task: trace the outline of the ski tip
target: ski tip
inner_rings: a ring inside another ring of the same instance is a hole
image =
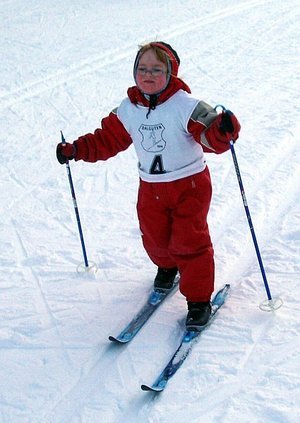
[[[212,300],[212,304],[213,306],[215,305],[220,307],[224,303],[230,288],[230,284],[226,284],[217,292]]]
[[[229,283],[225,284],[225,285],[223,289],[223,292],[225,297],[227,296],[230,289],[230,284]]]
[[[142,390],[145,391],[151,391],[152,390],[151,387],[150,387],[147,385],[142,384],[141,387]]]
[[[110,341],[118,344],[125,344],[129,341],[123,339],[117,338],[119,337],[115,337],[110,335],[108,338]]]
[[[142,383],[141,388],[143,391],[154,392],[159,392],[163,391],[163,388],[153,387],[155,386],[150,386],[143,384]]]

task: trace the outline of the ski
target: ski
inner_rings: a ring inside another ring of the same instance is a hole
[[[161,373],[152,385],[148,385],[142,384],[140,388],[144,391],[160,392],[164,390],[170,378],[174,375],[184,362],[187,357],[192,349],[195,342],[200,336],[203,331],[210,325],[220,307],[224,304],[227,295],[230,287],[227,283],[222,289],[217,292],[212,301],[212,310],[210,318],[207,324],[197,331],[185,330],[180,343],[177,349],[170,360]]]
[[[148,297],[146,302],[135,316],[124,329],[120,332],[118,336],[109,336],[110,341],[123,344],[127,343],[132,340],[154,312],[171,293],[176,291],[179,281],[179,277],[177,277],[174,282],[173,286],[170,290],[163,292],[156,290],[152,290]]]

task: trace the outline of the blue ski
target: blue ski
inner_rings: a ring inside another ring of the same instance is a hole
[[[211,316],[207,324],[199,331],[195,331],[185,330],[179,346],[173,355],[172,358],[152,385],[141,385],[141,389],[145,391],[149,391],[160,392],[164,390],[170,378],[174,375],[184,362],[191,350],[195,342],[199,337],[204,330],[210,325],[216,313],[219,309],[224,303],[230,287],[227,283],[222,289],[217,292],[212,301],[212,309]]]
[[[109,340],[115,342],[124,344],[132,340],[154,312],[161,304],[171,293],[176,291],[178,286],[179,279],[178,276],[175,280],[173,287],[169,290],[164,292],[160,292],[153,290],[150,294],[145,304],[144,305],[126,327],[122,330],[118,336],[109,336]]]

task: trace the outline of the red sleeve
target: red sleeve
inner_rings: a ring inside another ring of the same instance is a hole
[[[204,152],[214,152],[214,149],[207,145],[206,145],[204,136],[204,132],[206,128],[206,126],[202,123],[201,122],[190,119],[188,123],[188,131],[199,144],[201,144],[202,148]]]
[[[115,112],[111,112],[106,118],[102,119],[101,126],[102,127],[95,130],[94,134],[90,133],[87,134],[78,138],[74,143],[76,150],[75,160],[83,160],[89,162],[95,162],[99,160],[105,160],[116,155],[118,153],[127,149],[132,144],[132,139],[117,116]]]
[[[212,137],[210,133],[210,128],[215,125],[218,118],[218,115],[215,109],[210,106],[210,105],[203,101],[199,101],[194,110],[188,123],[187,130],[192,135],[196,142],[200,144],[204,152],[221,153],[218,143],[218,141],[215,136],[215,132]],[[221,145],[221,149],[223,152],[223,145]]]

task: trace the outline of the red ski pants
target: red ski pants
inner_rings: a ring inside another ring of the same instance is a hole
[[[180,274],[180,290],[187,300],[192,302],[209,301],[214,288],[214,254],[207,222],[207,216],[211,200],[212,190],[209,171],[207,167],[203,172],[178,180],[170,182],[150,183],[140,180],[137,209],[144,248],[152,261],[158,266],[164,268],[178,267]]]

